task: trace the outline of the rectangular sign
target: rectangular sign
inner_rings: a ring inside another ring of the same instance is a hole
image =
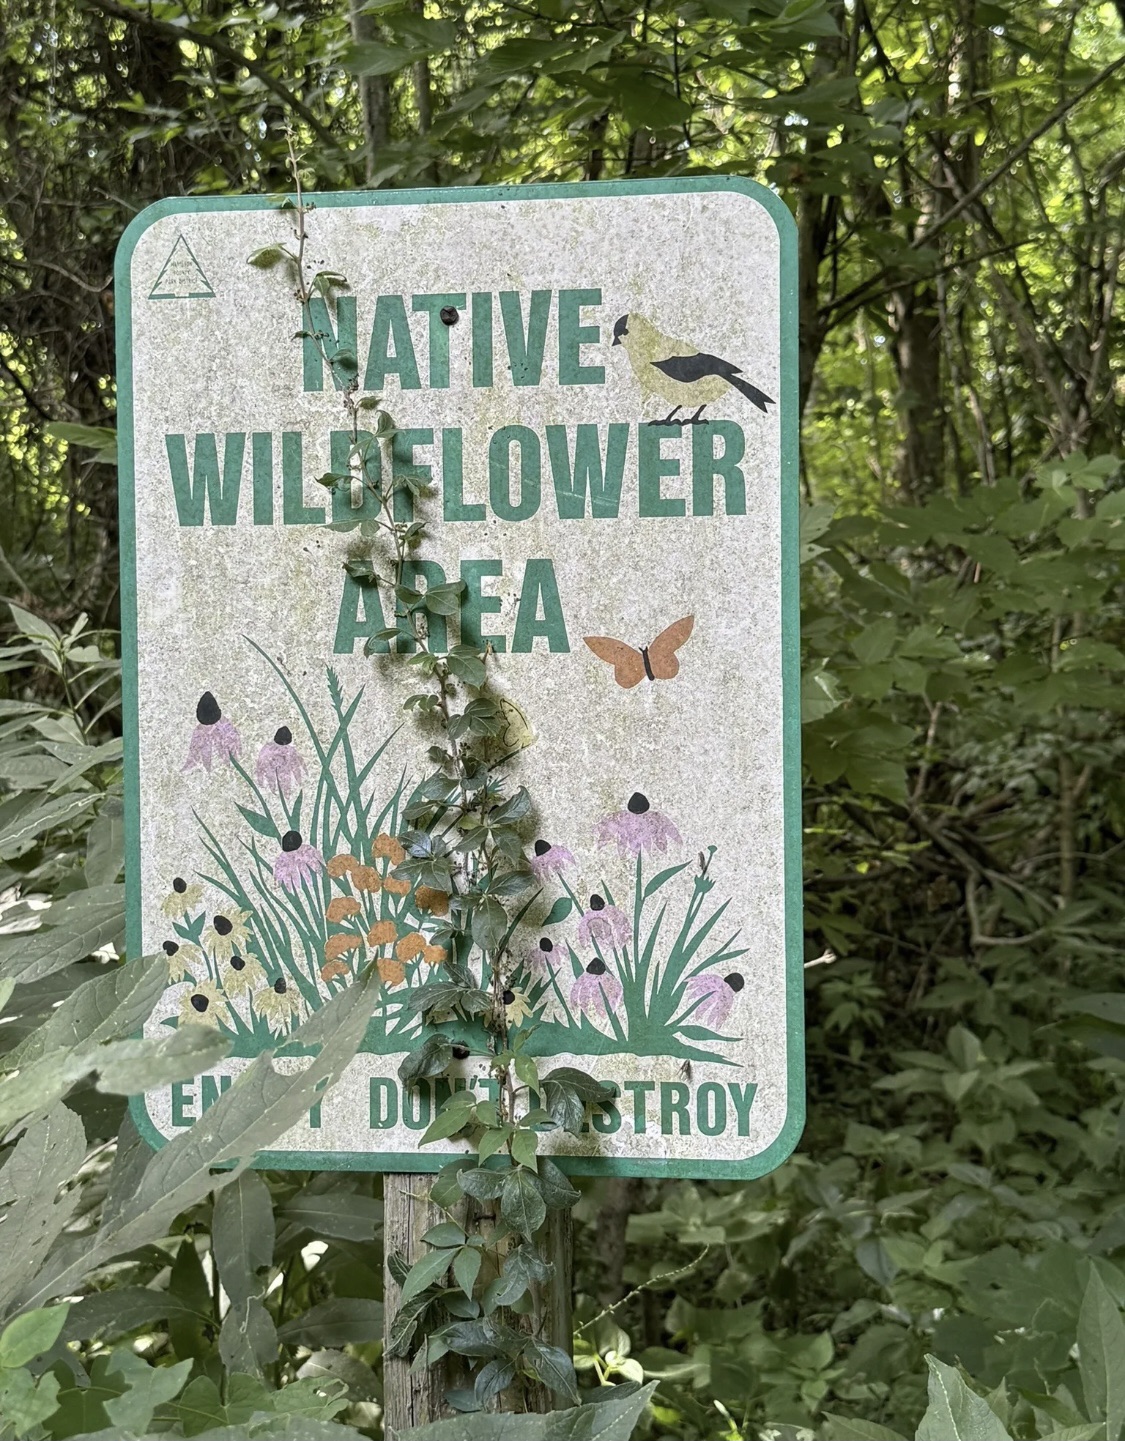
[[[363,576],[364,520],[373,514],[356,465],[433,482],[415,507],[428,532],[407,575],[417,589],[463,581],[455,613],[431,619],[429,648],[485,643],[508,720],[511,784],[528,786],[534,898],[503,961],[506,1016],[532,1052],[614,1083],[617,1101],[592,1108],[581,1136],[545,1133],[542,1147],[574,1174],[752,1177],[790,1154],[803,1125],[797,595],[797,360],[794,225],[782,202],[752,182],[723,178],[310,196],[304,273],[331,272],[347,281],[303,310],[291,270],[248,263],[265,247],[294,244],[294,211],[269,198],[163,200],[130,225],[117,258],[130,954],[167,952],[172,979],[147,1032],[192,1021],[218,1026],[231,1038],[231,1056],[212,1073],[147,1095],[133,1113],[153,1145],[189,1127],[257,1053],[282,1046],[295,1027],[373,962],[381,979],[363,1046],[342,1081],[262,1165],[432,1171],[461,1149],[455,1141],[417,1149],[436,1106],[456,1086],[494,1087],[483,1062],[455,1062],[448,1075],[404,1091],[396,1069],[421,1036],[408,993],[442,974],[444,893],[397,878],[405,809],[436,737],[402,713],[419,677],[377,634],[396,624],[385,594]],[[352,427],[346,396],[381,398]],[[351,472],[355,480],[331,490],[317,480]]]

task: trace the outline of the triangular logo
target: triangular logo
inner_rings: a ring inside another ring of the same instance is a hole
[[[215,292],[184,236],[180,233],[149,294],[149,300],[162,300],[196,298],[214,298]]]

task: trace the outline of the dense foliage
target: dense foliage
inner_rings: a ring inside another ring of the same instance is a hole
[[[686,1437],[910,1435],[932,1397],[919,1437],[1120,1437],[1125,1410],[1125,1008],[1121,987],[1125,493],[1116,459],[1121,429],[1124,7],[1070,0],[650,0],[457,4],[312,0],[302,6],[2,0],[0,49],[0,563],[14,615],[0,701],[0,874],[6,927],[43,927],[0,937],[0,1119],[8,1135],[0,1181],[1,1436],[106,1434],[379,1435],[381,1261],[378,1179],[210,1170],[274,1135],[309,1102],[307,1089],[261,1066],[255,1114],[231,1092],[154,1164],[122,1119],[122,1096],[146,1077],[193,1073],[197,1056],[124,1039],[153,997],[151,972],[109,960],[121,933],[119,756],[112,661],[116,607],[111,254],[129,217],[158,195],[284,189],[287,121],[321,189],[732,172],[772,183],[797,214],[801,252],[809,1127],[796,1157],[756,1184],[584,1182],[577,1216],[577,1367],[584,1388],[624,1379],[658,1383],[640,1434]],[[340,1011],[311,1083],[345,1065],[357,1018]]]

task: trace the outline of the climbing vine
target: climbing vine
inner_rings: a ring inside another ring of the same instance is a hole
[[[293,243],[263,247],[248,259],[261,270],[286,269],[304,318],[297,339],[312,343],[336,381],[347,417],[350,444],[345,463],[320,478],[344,508],[363,509],[363,519],[335,519],[329,529],[351,536],[344,567],[358,585],[381,592],[395,623],[370,635],[364,653],[384,652],[414,673],[419,687],[403,704],[417,729],[432,742],[426,753],[431,764],[404,808],[396,879],[427,890],[440,923],[431,937],[441,956],[440,977],[413,988],[406,1005],[422,1021],[422,1038],[398,1068],[404,1086],[435,1082],[446,1094],[420,1144],[455,1138],[467,1147],[433,1179],[429,1197],[449,1217],[426,1233],[427,1252],[412,1263],[398,1254],[387,1259],[402,1296],[389,1330],[388,1356],[414,1356],[420,1364],[436,1366],[451,1354],[462,1358],[469,1384],[448,1390],[449,1403],[461,1411],[484,1408],[506,1391],[517,1406],[536,1382],[573,1404],[579,1398],[570,1355],[537,1335],[529,1323],[534,1288],[550,1285],[554,1267],[544,1254],[543,1235],[550,1212],[570,1209],[580,1197],[557,1164],[539,1153],[540,1136],[556,1127],[577,1136],[590,1106],[612,1098],[613,1088],[574,1068],[557,1068],[544,1075],[526,1048],[535,1028],[512,1029],[520,1019],[511,937],[538,893],[524,850],[523,830],[534,809],[526,787],[512,788],[505,769],[514,751],[504,743],[510,718],[490,686],[491,648],[463,641],[441,654],[430,648],[434,620],[457,614],[464,581],[419,586],[414,558],[428,533],[423,510],[432,485],[395,454],[396,428],[379,395],[361,393],[356,356],[315,326],[314,299],[330,305],[349,282],[339,271],[307,269],[308,222],[315,208],[304,192],[301,157],[290,133],[287,159],[295,193],[283,203],[293,222]],[[473,1066],[486,1071],[480,1092],[460,1079]],[[361,428],[367,412],[374,429]]]

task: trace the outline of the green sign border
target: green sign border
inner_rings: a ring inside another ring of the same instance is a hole
[[[753,1179],[776,1169],[794,1150],[804,1128],[803,914],[801,856],[798,449],[799,445],[797,227],[785,203],[767,187],[737,176],[676,179],[446,188],[406,191],[312,193],[306,198],[320,208],[440,205],[721,192],[744,194],[759,203],[773,219],[780,245],[781,385],[781,499],[784,860],[788,1067],[786,1119],[779,1134],[765,1150],[742,1161],[600,1157],[556,1157],[562,1169],[572,1175],[698,1178],[716,1180]],[[170,215],[275,210],[283,197],[241,196],[217,198],[174,197],[156,202],[138,214],[124,232],[116,253],[115,282],[117,329],[119,478],[124,734],[127,955],[141,955],[139,756],[138,752],[137,635],[132,372],[132,258],[139,240],[154,223]],[[433,1173],[449,1162],[449,1155],[419,1152],[264,1151],[252,1163],[259,1168]],[[131,1115],[140,1134],[157,1150],[167,1142],[149,1116],[143,1095],[130,1099]]]

